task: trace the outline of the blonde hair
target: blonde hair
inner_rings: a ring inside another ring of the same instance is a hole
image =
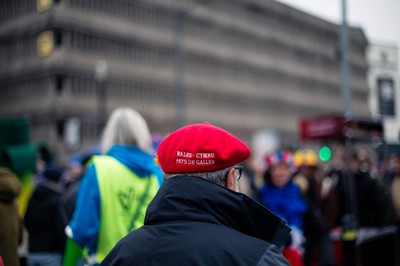
[[[152,148],[151,137],[149,129],[145,120],[140,113],[133,109],[124,107],[114,110],[110,117],[104,130],[103,135],[101,141],[101,152],[105,155],[114,144],[131,145],[136,145],[144,151],[148,153],[152,153]]]

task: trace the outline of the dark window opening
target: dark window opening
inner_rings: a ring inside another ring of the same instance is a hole
[[[63,138],[64,136],[64,128],[65,120],[57,120],[56,124],[57,128],[57,133],[58,137]]]
[[[57,95],[61,95],[64,88],[64,77],[61,75],[56,75],[56,77],[55,82]]]
[[[61,47],[62,43],[62,31],[60,30],[56,30],[55,33],[54,37],[55,41],[55,46],[57,47]]]

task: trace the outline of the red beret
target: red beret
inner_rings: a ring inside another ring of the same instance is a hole
[[[206,172],[213,171],[229,167],[239,163],[250,157],[251,152],[247,145],[237,138],[228,132],[218,127],[205,122],[204,124],[194,124],[183,127],[170,134],[160,144],[157,152],[158,159],[162,169],[166,173],[183,173]]]

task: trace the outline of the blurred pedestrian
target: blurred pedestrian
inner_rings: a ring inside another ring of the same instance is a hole
[[[394,153],[390,155],[390,160],[392,168],[392,175],[390,185],[390,193],[393,204],[394,209],[395,211],[395,215],[397,222],[400,222],[400,154],[398,153]]]
[[[266,165],[267,169],[264,174],[265,183],[260,189],[261,203],[270,210],[288,223],[289,227],[292,229],[290,246],[289,244],[288,247],[296,250],[300,257],[302,253],[304,240],[303,229],[303,216],[308,207],[302,198],[299,186],[293,183],[291,179],[291,173],[292,157],[289,151],[281,151],[266,155]]]
[[[68,221],[69,223],[71,220],[76,207],[77,195],[80,182],[83,176],[86,171],[86,165],[91,159],[92,155],[87,154],[79,161],[73,161],[70,166],[69,173],[69,180],[68,184],[65,189],[65,195],[66,197],[65,204]]]
[[[17,198],[21,190],[21,184],[17,176],[8,169],[2,167],[0,170],[0,256],[6,266],[15,266],[19,265],[19,260],[17,250],[19,244],[22,240],[22,225],[18,210]]]
[[[118,243],[102,263],[104,265],[223,265],[289,265],[279,249],[289,233],[289,229],[282,220],[245,195],[239,192],[238,180],[241,175],[241,169],[236,165],[250,157],[250,150],[242,141],[219,127],[205,123],[188,125],[177,130],[165,138],[158,148],[158,158],[164,173],[165,182],[148,208],[144,226],[131,233]]]
[[[145,210],[157,191],[162,181],[162,171],[156,164],[152,155],[152,145],[150,132],[144,118],[135,110],[128,108],[118,108],[112,114],[107,123],[101,142],[102,155],[93,157],[81,182],[79,188],[76,209],[70,225],[73,240],[78,244],[88,249],[89,255],[86,259],[89,264],[99,264],[116,243],[129,232],[143,225]]]
[[[336,173],[339,177],[337,186],[338,194],[338,216],[339,218],[338,225],[342,225],[340,223],[347,215],[354,215],[355,220],[359,228],[370,228],[383,226],[386,222],[387,213],[387,200],[383,189],[378,185],[378,181],[372,178],[369,172],[362,167],[362,162],[356,153],[352,153],[347,164],[348,168],[347,172],[345,168],[340,170]]]
[[[394,219],[397,225],[398,231],[397,236],[398,234],[398,245],[400,248],[400,154],[398,153],[393,153],[390,157],[390,161],[392,168],[392,173],[390,185],[390,193],[392,204],[394,211]]]
[[[27,260],[28,266],[37,266],[46,265],[59,266],[62,264],[62,260],[66,237],[64,231],[67,221],[64,208],[65,200],[59,182],[62,175],[62,169],[54,165],[48,165],[43,174],[45,180],[39,184],[34,191],[29,201],[27,211],[25,215],[25,225],[29,235],[29,252]]]
[[[304,214],[303,229],[305,240],[303,261],[305,266],[310,266],[317,262],[321,266],[331,266],[335,265],[334,252],[333,244],[330,238],[330,230],[332,229],[337,213],[337,202],[336,192],[333,188],[332,179],[323,177],[318,166],[318,158],[316,154],[313,150],[306,149],[298,150],[294,155],[297,171],[294,175],[293,180],[294,184],[299,184],[304,199],[308,207]],[[333,217],[330,224],[328,221],[330,217]]]

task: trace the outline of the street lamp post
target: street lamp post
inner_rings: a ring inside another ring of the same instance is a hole
[[[357,261],[356,249],[357,229],[357,203],[356,194],[357,190],[353,174],[350,169],[351,153],[352,147],[350,132],[346,132],[345,142],[344,161],[345,162],[344,177],[346,195],[345,199],[346,203],[346,212],[342,218],[342,222],[343,232],[342,236],[343,250],[343,265],[346,266],[356,265]],[[352,117],[351,102],[351,88],[350,84],[351,70],[349,62],[349,43],[347,19],[347,11],[346,0],[342,0],[342,21],[340,39],[341,49],[341,69],[343,108],[344,118],[349,119]]]
[[[346,0],[342,0],[342,20],[340,40],[341,40],[341,69],[342,87],[343,107],[344,115],[347,117],[351,116],[351,103],[350,82],[350,76],[351,70],[349,66],[348,52],[349,48],[349,44],[347,18],[347,13]]]

